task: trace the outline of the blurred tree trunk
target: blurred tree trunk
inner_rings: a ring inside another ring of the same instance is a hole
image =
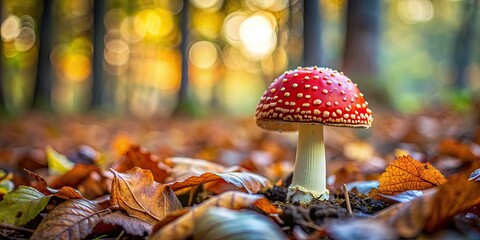
[[[2,115],[7,112],[5,99],[3,87],[4,72],[3,69],[3,46],[0,52],[1,56],[0,57],[0,115]]]
[[[461,4],[464,4],[463,9],[463,17],[462,22],[456,37],[454,49],[453,59],[454,63],[453,62],[454,69],[453,69],[455,85],[460,88],[464,88],[468,86],[467,80],[465,75],[465,71],[467,67],[471,62],[471,52],[473,51],[472,46],[473,42],[475,39],[475,25],[479,4],[479,0],[469,0],[461,2]]]
[[[188,14],[189,9],[188,0],[183,0],[183,8],[181,12],[181,21],[180,25],[181,31],[181,35],[182,39],[180,45],[180,49],[182,57],[181,66],[181,78],[180,87],[179,91],[177,95],[177,104],[174,110],[173,114],[176,115],[183,114],[188,112],[189,104],[189,98],[188,94],[189,90],[189,78],[188,74],[189,74],[188,58],[189,36],[189,12]]]
[[[105,0],[94,0],[93,10],[94,18],[94,31],[93,42],[94,46],[93,59],[93,79],[91,93],[92,91],[91,108],[96,109],[103,107],[105,104],[106,97],[105,92],[105,78],[103,62],[104,56],[104,37],[105,31],[103,23],[103,19],[105,12]]]
[[[44,0],[43,7],[43,12],[40,23],[39,38],[39,48],[37,70],[37,74],[34,91],[32,107],[36,109],[45,110],[49,111],[52,110],[51,101],[52,73],[51,69],[52,69],[50,58],[50,54],[52,50],[53,46],[53,33],[52,24],[53,4],[53,0]]]
[[[304,42],[303,64],[305,67],[312,66],[323,66],[322,49],[322,39],[321,41],[322,33],[321,35],[322,21],[319,0],[308,0],[303,2],[304,32],[303,30]]]
[[[385,93],[385,84],[389,83],[379,81],[379,56],[380,32],[381,8],[381,0],[348,0],[347,5],[346,28],[346,36],[343,57],[343,65],[342,70],[357,83],[362,91],[370,101],[375,101],[379,105],[390,106],[391,101]]]
[[[373,76],[378,73],[378,51],[380,36],[380,0],[349,0],[347,6],[346,38],[343,59],[343,71],[349,74]]]

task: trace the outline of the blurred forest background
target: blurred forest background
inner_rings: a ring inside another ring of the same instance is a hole
[[[73,0],[65,1],[43,0],[1,0],[0,108],[3,115],[18,115],[33,109],[64,114],[79,114],[91,111],[112,114],[127,114],[140,117],[169,116],[178,112],[200,117],[220,113],[235,116],[252,116],[259,98],[270,82],[284,71],[302,65],[328,66],[343,71],[359,85],[374,109],[381,108],[407,113],[414,113],[439,106],[470,113],[480,94],[480,19],[478,15],[479,0],[349,0],[298,1],[294,0],[153,0],[130,1],[126,0]]]

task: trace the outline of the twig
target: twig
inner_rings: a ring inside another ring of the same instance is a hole
[[[9,224],[1,223],[0,224],[0,229],[5,229],[17,231],[24,232],[31,234],[33,234],[34,230],[26,228],[14,226]]]
[[[343,184],[343,187],[345,198],[347,210],[349,215],[352,215],[351,203],[350,202],[348,191],[346,184]]]

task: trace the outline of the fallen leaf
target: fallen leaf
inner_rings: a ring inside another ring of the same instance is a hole
[[[204,173],[198,176],[192,176],[182,181],[178,182],[173,182],[168,184],[174,191],[182,189],[188,187],[196,186],[202,184],[211,182],[221,180],[233,185],[238,188],[246,190],[250,194],[259,192],[262,189],[266,188],[271,187],[270,181],[264,177],[254,173],[248,172],[238,172],[216,173]]]
[[[468,180],[468,178],[473,171],[478,168],[478,165],[451,177],[448,182],[443,185],[424,191],[423,195],[410,201],[394,205],[378,213],[374,218],[379,221],[387,222],[389,225],[393,226],[399,235],[404,238],[415,238],[423,230],[431,232],[438,229],[454,216],[479,204],[480,204],[480,183],[475,181]]]
[[[208,210],[198,217],[198,222],[195,222],[193,235],[193,239],[223,240],[226,239],[281,239],[287,240],[287,237],[279,226],[271,219],[266,216],[250,210],[232,210],[215,206],[211,206]]]
[[[480,182],[480,168],[478,169],[477,169],[471,173],[469,179],[467,180],[471,181],[475,181]]]
[[[70,199],[83,198],[82,194],[79,191],[68,186],[61,187],[60,189],[56,189],[48,187],[47,181],[44,178],[38,174],[34,172],[24,169],[28,174],[38,182],[37,186],[35,188],[43,193],[48,195],[52,194],[57,197],[64,199]]]
[[[426,225],[426,230],[430,232],[439,229],[439,227],[443,226],[445,222],[457,214],[480,204],[480,182],[472,180],[469,180],[470,175],[475,172],[480,164],[478,163],[473,165],[469,170],[463,171],[451,177],[448,182],[441,187],[433,199],[433,210],[427,218]]]
[[[119,226],[124,229],[126,233],[135,236],[144,236],[149,235],[152,231],[152,226],[148,223],[141,220],[137,218],[131,217],[125,214],[120,211],[118,211],[105,215],[101,217],[101,222],[111,225],[115,225]]]
[[[421,163],[409,156],[400,156],[391,163],[389,165],[379,179],[379,193],[387,195],[394,195],[409,190],[421,190],[444,184],[446,182],[446,178],[436,169],[429,163]]]
[[[124,154],[120,161],[116,162],[112,167],[115,171],[120,172],[125,172],[135,167],[139,167],[143,169],[147,169],[151,171],[156,182],[164,182],[167,176],[170,169],[167,165],[163,163],[158,161],[155,156],[137,146],[131,146]]]
[[[423,195],[423,192],[418,190],[409,190],[395,195],[391,195],[377,194],[380,196],[387,199],[392,200],[396,202],[407,202],[412,200]]]
[[[91,172],[100,172],[100,171],[97,166],[93,165],[76,164],[73,168],[66,172],[62,175],[55,178],[49,186],[53,188],[60,188],[64,186],[69,186],[75,188],[77,188],[79,184],[85,180],[89,176]]]
[[[67,186],[65,186],[59,189],[60,190],[48,188],[51,193],[55,196],[59,198],[66,199],[78,199],[83,198],[82,194],[77,190]]]
[[[374,217],[375,220],[386,223],[394,228],[400,237],[407,238],[415,238],[424,229],[426,218],[432,210],[432,201],[438,189],[436,188],[432,188],[425,191],[423,195],[407,202],[396,204],[377,213]]]
[[[398,237],[393,229],[392,229],[383,222],[360,219],[352,219],[345,221],[334,221],[330,222],[325,226],[325,230],[329,237],[324,237],[324,239],[371,239],[394,240],[398,239]]]
[[[438,153],[456,158],[457,158],[465,162],[473,161],[477,158],[473,152],[471,147],[467,144],[462,142],[455,139],[454,139],[449,138],[444,140],[439,144],[438,149]]]
[[[51,211],[39,225],[31,237],[31,239],[69,239],[74,240],[79,239],[83,239],[91,233],[93,229],[100,221],[100,217],[106,213],[101,207],[85,199],[70,199],[60,204]]]
[[[11,181],[9,181],[13,178],[13,174],[4,172],[4,171],[0,169],[0,196],[9,192],[13,190],[15,186],[13,182]]]
[[[47,196],[35,189],[31,187],[24,186],[20,186],[15,190],[4,195],[2,201],[0,201],[0,222],[11,224],[17,226],[22,226],[29,221],[33,219],[43,210],[50,200],[50,196]]]
[[[152,234],[149,238],[150,240],[171,239],[185,239],[193,233],[194,227],[193,223],[197,222],[199,217],[207,211],[210,207],[214,206],[226,208],[235,210],[249,207],[253,205],[271,214],[278,213],[278,210],[266,199],[261,195],[252,195],[236,191],[229,191],[213,197],[194,207],[192,209],[173,221],[164,226]]]
[[[221,165],[208,161],[200,159],[179,157],[175,157],[164,160],[166,161],[164,162],[172,168],[171,175],[171,181],[180,181],[192,176],[196,175],[200,175],[206,172],[221,172],[225,171],[225,167]]]
[[[147,222],[152,225],[163,219],[167,214],[183,207],[180,202],[170,187],[156,182],[154,181],[152,173],[150,171],[136,167],[124,173],[119,173],[112,169],[111,170],[114,175],[114,178],[112,184],[111,203],[112,207],[117,205],[128,213],[128,215]]]
[[[47,161],[50,174],[63,174],[67,172],[73,168],[75,164],[69,160],[66,156],[57,152],[49,145],[45,147],[45,149],[47,157]]]

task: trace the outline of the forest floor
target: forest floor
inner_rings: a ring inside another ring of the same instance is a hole
[[[244,239],[376,239],[421,238],[450,239],[455,238],[480,239],[480,131],[480,119],[471,120],[450,112],[417,114],[412,117],[383,112],[375,114],[372,128],[364,130],[333,127],[325,127],[325,140],[327,152],[327,182],[331,197],[326,201],[315,201],[309,204],[287,203],[286,196],[295,160],[296,134],[265,131],[256,126],[253,118],[165,119],[108,118],[90,115],[84,116],[62,116],[39,114],[29,114],[21,118],[0,120],[0,222],[0,238],[4,239],[89,239],[93,238],[104,239],[221,239],[234,236]]]

